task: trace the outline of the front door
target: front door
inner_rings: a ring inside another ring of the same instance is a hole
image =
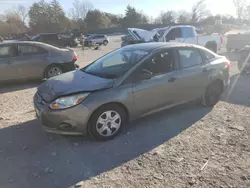
[[[170,79],[174,73],[175,66],[175,62],[172,50],[164,50],[166,51],[161,51],[157,53],[144,62],[134,73],[135,80],[133,86],[133,90],[135,105],[136,110],[139,115],[143,115],[155,110],[160,109],[173,104],[176,102],[174,91],[174,86],[170,80]],[[147,73],[147,72],[151,73],[152,77],[144,79],[139,75],[142,74]]]

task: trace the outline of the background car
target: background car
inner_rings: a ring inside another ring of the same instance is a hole
[[[100,140],[108,140],[114,138],[121,130],[121,129],[127,122],[146,115],[187,102],[195,100],[199,100],[205,106],[214,106],[219,100],[222,93],[226,88],[229,82],[229,72],[230,62],[224,57],[216,54],[204,48],[193,45],[169,43],[146,43],[142,44],[131,45],[116,50],[100,58],[82,69],[63,74],[50,79],[38,87],[38,90],[34,98],[34,104],[37,115],[45,131],[58,134],[77,135],[85,135],[89,134]]]
[[[78,42],[76,38],[64,35],[59,35],[55,33],[42,33],[44,34],[39,34],[35,36],[30,40],[33,41],[34,41],[46,43],[57,47],[74,47],[78,46]]]
[[[238,67],[240,71],[244,73],[247,72],[245,73],[250,73],[250,44],[246,46],[237,52],[239,54]]]
[[[40,79],[49,78],[62,73],[70,71],[75,70],[77,66],[75,63],[77,59],[77,55],[73,50],[65,49],[60,49],[56,47],[43,43],[35,42],[27,42],[17,41],[19,42],[0,43],[0,81],[5,81],[25,79]]]
[[[99,34],[94,34],[96,35],[92,35],[86,38],[85,40],[85,44],[89,44],[90,43],[102,45],[106,46],[109,42],[109,38],[105,35]]]

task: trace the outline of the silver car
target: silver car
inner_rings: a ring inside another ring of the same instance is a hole
[[[67,49],[60,49],[56,47],[43,43],[37,42],[26,42],[19,41],[15,42],[8,42],[0,44],[0,81],[3,82],[12,80],[29,79],[39,79],[48,78],[70,71],[75,70],[77,66],[75,63],[77,59],[77,55],[74,51]]]
[[[85,43],[86,45],[90,43],[102,45],[107,46],[109,42],[109,38],[105,35],[99,34],[94,34],[96,35],[91,35],[85,39]]]
[[[220,96],[227,86],[229,82],[229,72],[230,62],[224,57],[218,55],[202,47],[191,45],[172,43],[146,43],[127,46],[116,50],[104,56],[82,69],[54,77],[50,79],[38,87],[38,90],[34,97],[34,104],[37,116],[41,123],[44,130],[51,133],[71,135],[91,135],[99,140],[108,140],[114,138],[121,130],[126,123],[137,118],[168,108],[197,99],[205,106],[213,106],[219,101]]]

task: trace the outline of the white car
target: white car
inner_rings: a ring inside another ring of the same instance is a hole
[[[88,43],[92,43],[106,46],[109,42],[109,38],[105,35],[101,34],[93,34],[95,35],[91,35],[85,39],[85,42]]]
[[[192,26],[184,25],[177,25],[175,26],[171,26],[163,28],[157,28],[150,31],[145,30],[136,28],[129,28],[128,30],[129,34],[133,37],[134,41],[127,41],[123,41],[122,46],[123,46],[136,43],[135,41],[138,41],[138,43],[145,42],[176,42],[192,44],[196,44],[207,48],[213,51],[213,52],[217,52],[221,47],[223,42],[223,38],[219,34],[217,35],[208,35],[206,36],[199,34],[199,30]]]

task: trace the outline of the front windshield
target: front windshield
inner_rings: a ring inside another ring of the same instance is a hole
[[[82,71],[86,72],[86,73],[106,78],[110,78],[112,79],[121,76],[131,68],[139,61],[149,53],[147,52],[142,50],[126,49],[121,49],[123,48],[116,50],[102,57],[90,65],[82,69]]]

